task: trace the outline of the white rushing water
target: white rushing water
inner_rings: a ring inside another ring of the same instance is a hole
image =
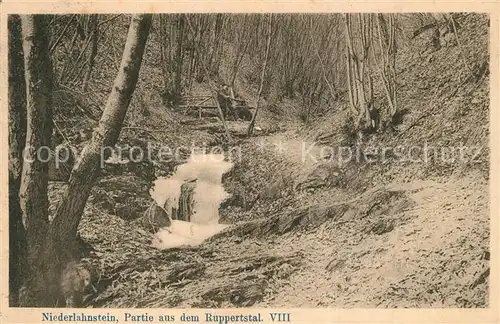
[[[172,220],[171,226],[162,229],[156,233],[152,244],[157,248],[164,249],[176,247],[184,245],[195,246],[207,238],[216,234],[229,225],[218,224],[219,218],[218,210],[221,202],[229,196],[222,186],[222,175],[232,168],[233,164],[224,160],[224,154],[193,154],[186,163],[178,166],[175,173],[170,177],[157,179],[150,193],[152,198],[169,213],[172,207],[177,208],[182,184],[191,179],[196,179],[196,186],[193,193],[194,207],[194,213],[191,217],[191,222]]]

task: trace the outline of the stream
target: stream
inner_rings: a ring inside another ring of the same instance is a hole
[[[183,220],[171,219],[171,225],[160,229],[155,235],[152,245],[160,250],[183,246],[196,246],[200,244],[206,239],[218,233],[230,225],[219,224],[219,207],[222,201],[229,197],[222,184],[222,175],[232,169],[233,163],[224,160],[224,154],[205,154],[201,153],[191,155],[187,162],[178,166],[173,176],[160,178],[156,180],[150,194],[153,199],[171,215],[172,208],[177,208],[181,194],[181,186],[187,182],[195,182],[193,193],[193,214],[189,222]]]

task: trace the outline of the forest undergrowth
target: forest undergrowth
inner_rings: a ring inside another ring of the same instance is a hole
[[[250,138],[237,137],[229,144],[221,131],[201,129],[182,123],[186,116],[162,106],[161,98],[150,87],[161,80],[146,79],[159,74],[156,68],[147,65],[142,69],[138,89],[118,143],[141,146],[152,145],[154,151],[163,145],[174,147],[185,146],[181,153],[188,157],[190,145],[240,147],[241,153],[232,170],[222,178],[225,188],[232,196],[220,206],[220,222],[233,226],[198,246],[159,251],[151,246],[152,234],[135,222],[153,202],[148,193],[155,178],[172,174],[178,162],[132,164],[107,170],[88,201],[78,233],[87,246],[87,261],[93,264],[98,273],[97,294],[90,297],[85,305],[94,307],[329,307],[488,307],[489,241],[489,68],[470,66],[477,56],[488,62],[488,29],[486,16],[469,14],[461,18],[460,42],[429,53],[425,33],[401,47],[398,61],[398,85],[401,120],[359,140],[346,130],[348,101],[345,93],[331,103],[330,110],[305,122],[300,120],[300,99],[265,100],[256,124],[263,132]],[[235,87],[243,98],[256,96],[256,86],[245,77],[253,71],[250,63],[244,60]],[[397,147],[422,151],[425,144],[437,152],[424,162],[401,158],[394,152]],[[70,130],[79,120],[66,112],[58,117],[65,134],[73,135]],[[52,211],[66,185],[52,182],[49,193]],[[442,159],[441,149],[466,147],[466,160],[455,156]],[[362,158],[342,159],[338,154],[340,148],[352,151],[362,147]],[[192,94],[207,93],[206,84],[194,84]],[[380,151],[369,153],[371,149],[386,148],[388,153],[380,160]],[[383,89],[377,87],[374,97],[383,102]],[[312,147],[307,156],[309,160],[304,162],[303,149]],[[147,115],[136,113],[142,106],[148,110]],[[227,122],[238,129],[239,122]]]

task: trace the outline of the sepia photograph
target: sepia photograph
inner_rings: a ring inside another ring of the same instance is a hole
[[[374,11],[326,13],[114,13],[10,14],[6,16],[8,86],[4,109],[8,111],[8,307],[13,308],[46,308],[39,321],[60,321],[58,308],[128,309],[120,321],[149,321],[133,309],[298,309],[302,308],[371,309],[484,309],[490,306],[490,14],[477,12],[430,12],[396,13]],[[217,323],[250,322],[293,322],[289,313],[253,313],[229,320],[210,313],[192,320]],[[96,321],[96,317],[77,311],[64,321]],[[109,313],[98,320],[118,321]],[[175,321],[166,315],[154,321]]]

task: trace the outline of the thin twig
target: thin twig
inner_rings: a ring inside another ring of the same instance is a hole
[[[68,139],[66,137],[63,133],[62,131],[55,120],[54,121],[54,125],[56,128],[58,132],[62,137],[66,143],[69,143]]]
[[[73,15],[72,15],[71,19],[68,22],[63,29],[59,37],[58,38],[50,48],[48,52],[53,53],[55,49],[65,35],[68,28],[75,18],[77,16]]]
[[[118,14],[108,19],[103,21],[98,24],[99,27],[118,18],[121,16],[123,16],[123,14]]]
[[[308,33],[309,35],[314,48],[315,53],[322,68],[322,74],[323,78],[327,85],[331,95],[333,102],[334,100],[335,102],[336,98],[335,92],[331,84],[328,79],[325,71],[326,69],[322,59],[321,59],[316,42],[313,37],[311,33],[310,29],[308,29]],[[303,18],[301,19],[305,22]]]

